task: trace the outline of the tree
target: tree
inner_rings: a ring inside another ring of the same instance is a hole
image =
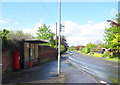
[[[88,48],[92,48],[96,47],[96,45],[90,42],[91,43],[89,43],[84,47]]]
[[[10,41],[7,37],[7,36],[9,32],[7,29],[3,29],[3,31],[0,31],[0,35],[2,39],[2,48],[3,50],[8,48],[9,46]]]
[[[69,51],[74,51],[75,49],[75,47],[74,46],[70,46],[69,49]]]
[[[91,43],[88,43],[85,47],[85,51],[86,53],[93,52],[94,52],[94,47],[95,49],[96,45],[90,42]]]
[[[66,39],[65,36],[61,36],[61,43],[64,47],[65,48],[64,51],[67,51],[68,47],[69,47]]]
[[[119,27],[120,21],[120,14],[116,15],[116,17],[115,22],[114,22],[110,20],[107,21],[111,22],[110,26],[111,24],[111,27],[105,29],[105,39],[103,39],[107,42],[107,46],[108,48],[117,49],[118,47],[118,42],[120,39],[120,25]]]
[[[11,32],[10,30],[7,36],[10,40],[20,40],[29,39],[33,39],[33,36],[32,35],[28,33],[24,33],[24,32],[20,30],[14,31],[11,30]]]
[[[35,34],[37,34],[37,38],[40,39],[49,40],[50,42],[50,44],[49,45],[53,47],[54,44],[55,46],[55,42],[54,38],[55,34],[53,33],[52,32],[49,28],[50,26],[47,27],[44,23],[44,25],[40,27],[39,26],[38,33]]]
[[[65,49],[64,45],[60,45],[60,52],[61,54],[64,53]]]

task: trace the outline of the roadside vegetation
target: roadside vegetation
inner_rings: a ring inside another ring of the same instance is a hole
[[[39,27],[38,28],[38,32],[36,33],[37,35],[36,39],[37,38],[38,39],[49,40],[49,43],[41,44],[44,45],[49,46],[53,48],[58,48],[58,36],[55,37],[55,35],[50,29],[49,30],[50,26],[46,26],[45,23],[43,26]],[[68,44],[66,38],[63,36],[61,36],[61,40],[60,49],[61,54],[62,53],[66,52],[68,48]]]
[[[73,46],[69,47],[69,50],[72,51],[76,51],[82,53],[82,54],[91,55],[95,57],[101,57],[105,60],[114,61],[120,61],[119,58],[120,60],[120,47],[119,49],[120,45],[119,47],[120,43],[120,14],[118,14],[117,16],[116,14],[116,19],[110,20],[107,21],[110,22],[110,27],[105,29],[104,35],[104,39],[105,43],[103,43],[99,41],[98,40],[96,44],[89,42],[91,43],[89,43],[85,46]]]
[[[30,34],[26,33],[24,33],[20,30],[14,31],[12,30],[10,31],[6,29],[2,29],[4,30],[0,30],[0,37],[2,41],[1,45],[2,43],[2,50],[8,50],[12,48],[18,49],[16,48],[20,45],[17,44],[18,41],[21,41],[25,39],[31,39],[34,37]]]
[[[47,26],[44,24],[43,26],[39,27],[38,28],[38,32],[36,33],[37,35],[37,37],[36,37],[33,35],[29,33],[25,33],[21,30],[14,31],[12,30],[8,30],[6,29],[0,30],[0,37],[2,40],[2,44],[1,42],[2,46],[2,50],[6,50],[11,49],[12,46],[13,48],[13,45],[16,47],[20,45],[16,45],[17,40],[18,41],[21,41],[27,39],[40,39],[47,40],[50,42],[46,44],[40,44],[42,45],[49,46],[53,48],[56,48],[57,50],[58,41],[58,37],[56,38],[54,33],[48,28],[51,26]],[[61,50],[60,48],[61,53],[65,53],[63,52],[67,51],[68,47],[67,41],[65,37],[63,36],[61,36],[61,41],[62,39],[61,44]]]

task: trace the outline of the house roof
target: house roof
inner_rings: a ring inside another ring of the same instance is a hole
[[[35,43],[49,43],[49,41],[48,40],[36,39],[28,39],[24,40],[24,42]]]
[[[102,47],[102,45],[98,45],[97,48],[97,49],[101,49]]]

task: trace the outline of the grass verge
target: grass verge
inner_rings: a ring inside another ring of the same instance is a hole
[[[116,58],[102,58],[105,60],[112,61],[116,61],[116,62],[120,61],[120,59]]]
[[[95,54],[92,56],[97,57],[102,57],[104,55],[102,54]]]

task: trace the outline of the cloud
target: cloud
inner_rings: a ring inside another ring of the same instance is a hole
[[[5,24],[9,22],[11,20],[9,19],[1,19],[0,22],[0,24]]]
[[[88,24],[93,24],[95,22],[91,20],[90,21],[89,19]]]
[[[29,33],[33,35],[34,36],[38,36],[36,34],[38,31],[38,27],[44,26],[43,25],[43,23],[39,23],[35,24],[34,28],[26,28],[20,29],[25,33]],[[52,24],[50,25],[46,25],[49,26],[50,26],[50,30],[54,33],[56,33],[56,25]]]
[[[14,25],[18,25],[20,23],[18,22],[14,22]]]
[[[15,30],[13,31],[21,30],[25,33],[29,33],[33,35],[34,36],[38,36],[36,34],[38,31],[38,27],[40,27],[44,25],[42,23],[39,23],[35,24],[36,25],[32,28],[1,28],[2,31],[2,29]],[[50,30],[51,28],[52,32],[56,33],[55,28],[56,30],[55,25],[50,25]],[[13,24],[17,24],[16,25],[20,23],[16,22]],[[48,26],[48,25],[47,24],[47,26]]]
[[[90,42],[93,42],[94,44],[94,42],[99,40],[102,41],[104,37],[103,38],[104,34],[104,31],[107,26],[108,28],[107,23],[108,22],[102,22],[95,24],[89,24],[81,25],[77,23],[70,21],[66,21],[64,22],[65,26],[65,32],[61,33],[64,35],[65,35],[70,46],[71,45],[85,45]]]
[[[34,36],[38,36],[36,34],[38,30],[39,29],[37,28],[42,26],[42,24],[38,23],[36,24],[35,24],[34,28],[12,28],[8,27],[6,28],[1,28],[1,30],[5,29],[10,30],[15,30],[13,31],[21,30],[25,33],[29,33],[33,35]],[[17,24],[16,25],[20,23],[16,22],[13,24]]]
[[[103,41],[104,37],[104,32],[105,28],[109,26],[108,22],[102,21],[104,22],[95,23],[97,24],[93,23],[94,22],[92,21],[88,21],[89,23],[87,24],[82,25],[72,21],[66,21],[63,23],[65,27],[64,26],[64,31],[60,33],[62,34],[60,35],[64,35],[66,37],[67,41],[70,46],[72,45],[76,46],[77,45],[85,45],[90,42],[95,43],[95,41]],[[40,23],[38,23],[32,28],[23,28],[19,30],[21,30],[25,33],[29,33],[33,35],[33,36],[37,36],[36,34],[38,30],[38,27],[40,27],[44,24]],[[51,24],[49,25],[51,30],[52,30],[52,32],[56,33],[56,26],[55,24]],[[92,24],[89,24],[91,23],[92,22]],[[58,30],[58,25],[57,28]]]
[[[25,33],[29,33],[33,35],[34,36],[38,36],[36,34],[38,30],[38,27],[40,27],[44,24],[37,23],[34,27],[35,28],[26,28],[20,29]]]

